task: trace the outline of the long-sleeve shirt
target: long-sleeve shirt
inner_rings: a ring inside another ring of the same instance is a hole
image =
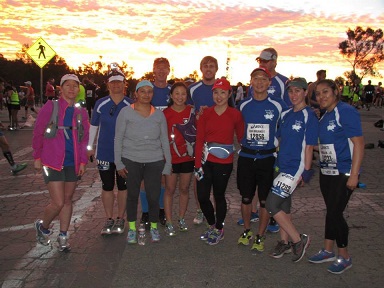
[[[166,175],[170,175],[172,166],[171,161],[170,147],[168,139],[167,124],[165,116],[160,110],[156,109],[152,106],[151,113],[148,117],[144,117],[134,110],[130,105],[122,109],[117,117],[116,124],[114,149],[115,153],[115,164],[118,171],[125,167],[122,161],[122,157],[138,163],[148,163],[165,160],[165,166],[163,172]]]
[[[234,134],[235,132],[239,142],[243,138],[244,130],[244,123],[242,115],[237,109],[230,107],[227,108],[225,112],[220,115],[217,114],[213,106],[204,110],[203,114],[199,118],[197,125],[197,137],[195,147],[195,168],[201,168],[201,161],[204,143],[214,142],[222,144],[233,144]],[[225,159],[218,158],[211,154],[209,154],[207,160],[212,162],[226,164],[233,162],[233,154]]]

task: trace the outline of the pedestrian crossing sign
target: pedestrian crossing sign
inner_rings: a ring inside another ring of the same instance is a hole
[[[26,52],[29,57],[41,68],[43,68],[56,54],[56,52],[40,37]]]

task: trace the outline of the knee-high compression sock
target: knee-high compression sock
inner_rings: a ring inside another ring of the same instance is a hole
[[[144,213],[148,213],[149,209],[148,203],[146,195],[146,192],[143,190],[141,190],[140,193],[140,197],[142,209],[143,214]]]
[[[4,156],[12,167],[13,165],[14,167],[15,163],[13,159],[12,153],[9,151],[3,153]]]
[[[162,209],[164,209],[164,201],[165,187],[161,187],[160,196],[159,203],[159,207]]]

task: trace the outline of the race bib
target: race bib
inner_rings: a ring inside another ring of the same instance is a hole
[[[86,97],[88,98],[92,98],[93,94],[92,96],[93,92],[92,94],[93,91],[91,90],[87,90],[86,93]]]
[[[109,170],[110,166],[110,162],[106,161],[103,161],[97,160],[97,166],[98,170],[102,171],[106,171]]]
[[[319,144],[320,165],[321,170],[322,174],[327,175],[339,175],[339,172],[337,166],[337,158],[334,146],[334,144]]]
[[[297,186],[298,181],[300,177],[295,177],[289,174],[285,173],[279,173],[279,175],[275,178],[273,182],[273,186],[271,190],[272,192],[273,193],[283,198],[286,198],[290,196],[293,192]]]
[[[264,145],[268,143],[269,139],[269,128],[270,130],[269,124],[259,124],[249,123],[248,125],[247,123],[246,137],[248,144],[259,145]]]

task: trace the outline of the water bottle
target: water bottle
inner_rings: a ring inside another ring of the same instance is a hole
[[[138,244],[141,245],[145,245],[146,243],[146,234],[145,225],[144,223],[140,223],[138,230]]]

